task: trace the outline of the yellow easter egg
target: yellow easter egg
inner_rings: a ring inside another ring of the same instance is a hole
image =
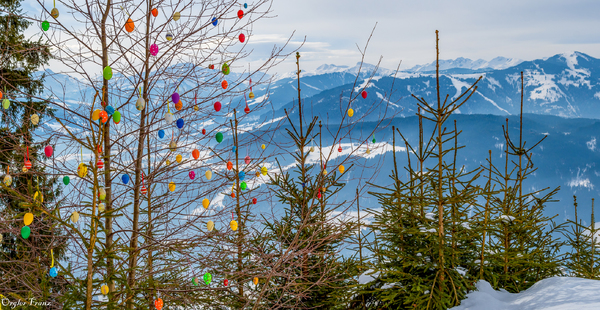
[[[171,164],[170,160],[167,159],[166,162],[167,165],[170,165]]]
[[[252,92],[250,92],[249,95],[249,99],[254,99],[255,98],[255,94]]]
[[[85,163],[80,163],[77,169],[77,174],[82,178],[86,176],[87,174],[87,167],[83,164]]]
[[[33,198],[34,198],[35,201],[40,201],[38,202],[43,203],[43,195],[38,191],[36,191]]]
[[[370,154],[371,150],[370,152],[370,149],[367,149],[366,152],[368,154]]]
[[[353,116],[354,112],[352,108],[351,107],[348,111],[348,116],[351,117]]]
[[[168,187],[169,189],[169,191],[173,192],[176,188],[176,184],[174,182],[170,182]]]
[[[327,170],[325,169],[323,169],[323,175],[327,175]]]
[[[208,221],[207,223],[207,227],[208,231],[212,231],[214,228],[214,222],[212,221]]]
[[[94,121],[98,121],[100,117],[100,114],[101,110],[97,109],[93,111],[92,116],[92,120]]]
[[[340,165],[339,168],[339,172],[343,174],[345,170],[345,167],[342,165]]]
[[[266,148],[265,144],[262,144],[261,147],[263,150]]]
[[[176,21],[178,21],[179,20],[181,16],[180,12],[175,12],[173,16],[173,20]]]
[[[205,198],[202,203],[204,208],[207,209],[209,206],[210,202],[209,200]]]
[[[169,147],[171,151],[175,151],[175,150],[177,146],[176,142],[175,141],[171,141]]]
[[[34,217],[32,213],[26,213],[24,217],[24,223],[26,226],[30,225],[33,221]]]
[[[254,285],[257,285],[259,281],[258,277],[254,277],[253,280]]]
[[[237,221],[233,220],[230,223],[230,228],[234,231],[236,231],[238,227],[238,225]]]
[[[182,159],[182,155],[180,154],[179,153],[176,157],[176,159],[177,163],[181,163]]]
[[[194,111],[198,111],[199,109],[197,105],[194,106]]]
[[[77,223],[79,219],[79,213],[76,211],[74,211],[71,216],[70,218],[73,223]]]
[[[36,114],[32,114],[31,117],[31,121],[33,125],[37,125],[39,122],[39,116]]]
[[[109,287],[107,285],[103,285],[101,288],[101,291],[103,295],[107,295],[109,292]]]
[[[212,172],[211,170],[207,170],[205,173],[205,175],[207,179],[207,180],[211,180],[212,176]]]
[[[7,174],[4,178],[3,181],[6,186],[10,186],[12,183],[12,178],[11,176]]]
[[[268,171],[269,170],[265,167],[263,167],[261,168],[261,172],[263,175],[267,175]]]
[[[105,205],[104,203],[100,203],[98,206],[99,213],[100,212],[104,212],[105,210]]]

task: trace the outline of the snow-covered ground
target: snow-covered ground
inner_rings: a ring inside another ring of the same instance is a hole
[[[600,281],[570,277],[554,277],[540,281],[527,290],[517,294],[509,293],[503,290],[499,291],[494,290],[488,282],[481,280],[476,284],[477,290],[468,294],[467,299],[463,300],[461,305],[453,308],[450,310],[566,310],[585,310],[600,309]]]

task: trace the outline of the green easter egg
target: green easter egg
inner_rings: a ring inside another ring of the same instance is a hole
[[[224,75],[228,75],[230,72],[230,68],[228,64],[226,63],[225,62],[222,66],[222,71]]]
[[[103,73],[104,79],[109,80],[111,79],[113,74],[110,66],[106,66],[103,71]]]
[[[63,181],[64,185],[68,185],[70,182],[70,178],[69,176],[65,176],[64,178],[63,176]]]
[[[121,113],[119,111],[115,111],[113,114],[113,120],[117,125],[120,122],[121,118]]]
[[[218,143],[222,142],[223,138],[223,134],[219,132],[216,135],[216,140]]]
[[[212,280],[212,275],[209,273],[205,273],[203,277],[204,281],[207,285],[211,285],[210,284]]]
[[[42,22],[42,29],[45,31],[49,30],[49,26],[50,26],[49,22],[46,20]]]
[[[2,105],[4,109],[8,109],[10,105],[10,103],[9,99],[5,98],[4,100],[3,98]]]
[[[241,182],[240,186],[242,190],[246,190],[247,186],[247,184],[244,180],[243,182]]]
[[[21,234],[24,239],[28,239],[29,235],[30,237],[31,229],[28,227],[30,226],[23,226],[21,230]]]

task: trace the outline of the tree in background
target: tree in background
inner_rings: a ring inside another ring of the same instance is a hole
[[[573,196],[574,200],[575,217],[575,221],[568,220],[571,230],[565,230],[563,233],[566,239],[566,243],[571,247],[571,252],[566,255],[568,259],[565,266],[569,275],[582,278],[593,279],[600,279],[600,254],[597,248],[598,240],[598,233],[600,229],[596,227],[594,212],[594,199],[592,199],[591,210],[591,226],[583,225],[581,219],[578,219],[578,214],[577,209],[578,205],[576,196]]]

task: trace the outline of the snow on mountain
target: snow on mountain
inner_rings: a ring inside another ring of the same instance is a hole
[[[440,70],[446,70],[455,68],[477,70],[487,69],[500,70],[515,66],[523,62],[523,60],[513,58],[497,57],[489,61],[487,61],[480,59],[474,61],[467,58],[459,57],[459,58],[447,60],[440,60]],[[436,64],[434,60],[432,63],[421,65],[417,65],[405,71],[414,72],[421,72],[436,71]]]
[[[594,280],[570,277],[553,277],[536,282],[532,287],[522,292],[514,294],[502,290],[498,291],[494,290],[488,282],[481,280],[476,284],[477,290],[468,294],[466,299],[462,301],[460,305],[450,310],[566,310],[585,310],[600,309],[600,295],[597,293],[600,289],[600,281]]]

